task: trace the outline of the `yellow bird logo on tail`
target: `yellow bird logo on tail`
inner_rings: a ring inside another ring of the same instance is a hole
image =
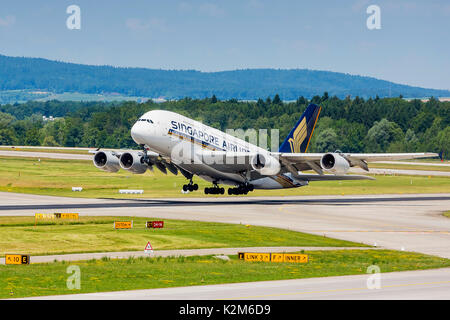
[[[304,117],[295,130],[293,134],[293,137],[288,139],[290,145],[291,151],[291,152],[296,153],[300,153],[300,148],[307,135],[306,117],[305,119]]]

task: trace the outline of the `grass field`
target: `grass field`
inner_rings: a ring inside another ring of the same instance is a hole
[[[39,161],[33,158],[0,157],[0,191],[4,191],[47,195],[96,198],[136,198],[179,197],[204,197],[203,188],[211,185],[199,178],[194,178],[195,182],[199,184],[200,191],[185,194],[181,194],[181,186],[187,182],[183,175],[162,174],[156,168],[154,172],[148,171],[142,175],[134,175],[121,169],[118,173],[109,173],[96,169],[90,161],[74,160],[43,159]],[[257,190],[248,194],[252,196],[279,196],[310,195],[372,194],[435,193],[450,193],[450,178],[444,177],[410,176],[386,176],[378,175],[375,181],[336,181],[312,182],[309,186],[298,188],[275,190]],[[140,195],[133,194],[127,195],[118,193],[118,189],[143,189],[144,193]],[[83,192],[72,192],[70,187],[83,187]],[[215,197],[213,194],[208,197]]]
[[[445,212],[444,211],[443,215],[449,218],[450,218],[450,210]]]
[[[261,246],[322,246],[341,247],[364,246],[356,243],[286,230],[273,228],[220,223],[164,219],[165,224],[163,229],[145,229],[145,220],[162,220],[157,218],[117,217],[91,217],[81,216],[79,221],[65,221],[55,222],[51,220],[39,220],[35,226],[34,217],[0,217],[0,257],[7,253],[16,253],[36,255],[89,252],[126,251],[143,250],[149,240],[155,250],[207,248],[242,247]],[[133,220],[133,230],[114,230],[113,221],[128,221]]]
[[[305,252],[310,256],[307,264],[256,262],[247,262],[240,260],[235,256],[230,256],[230,260],[226,261],[209,256],[154,258],[142,258],[118,260],[103,259],[99,260],[81,261],[70,264],[79,266],[81,275],[80,290],[69,290],[66,285],[69,274],[67,273],[68,263],[60,262],[53,263],[12,266],[0,265],[0,298],[81,293],[171,287],[272,280],[293,279],[358,274],[366,274],[368,266],[375,264],[380,267],[382,273],[386,272],[446,267],[450,266],[450,260],[416,253],[387,250],[335,250]]]

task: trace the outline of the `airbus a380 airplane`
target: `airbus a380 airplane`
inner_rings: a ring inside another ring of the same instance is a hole
[[[231,185],[227,193],[231,195],[245,194],[256,189],[270,189],[293,188],[307,185],[311,181],[338,180],[360,180],[364,179],[375,180],[371,177],[362,175],[345,175],[350,167],[357,166],[369,172],[368,162],[409,159],[438,156],[434,153],[392,153],[380,154],[358,153],[343,153],[338,151],[331,153],[306,153],[321,109],[322,108],[314,104],[310,104],[282,144],[278,152],[271,152],[228,134],[176,113],[162,110],[154,110],[146,113],[131,127],[131,135],[134,141],[141,146],[143,150],[126,152],[102,150],[96,152],[93,161],[97,168],[111,172],[116,172],[121,168],[136,174],[142,174],[155,166],[165,174],[168,170],[174,174],[182,173],[190,182],[182,187],[184,191],[198,190],[198,185],[193,183],[192,177],[196,175],[212,183],[213,187],[205,189],[205,194],[225,194],[225,189],[218,184]],[[306,174],[301,171],[313,170],[317,174]]]

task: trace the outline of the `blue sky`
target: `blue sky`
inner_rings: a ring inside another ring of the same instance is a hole
[[[31,1],[15,0],[1,3],[0,12],[0,54],[15,56],[40,57],[57,60],[87,64],[157,68],[166,69],[195,69],[205,71],[213,71],[249,68],[304,68],[335,71],[370,76],[405,84],[442,89],[450,89],[450,0],[380,0],[304,1],[228,0],[224,1],[126,0],[94,0],[59,0]],[[66,8],[73,3],[81,8],[81,30],[69,30],[66,26]],[[366,25],[368,5],[377,4],[381,10],[381,30],[369,30]]]

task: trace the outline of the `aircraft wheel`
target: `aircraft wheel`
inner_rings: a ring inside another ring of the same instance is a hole
[[[222,194],[222,196],[225,192],[225,190],[222,186],[222,188],[220,188],[220,194]]]
[[[198,184],[194,184],[193,186],[193,190],[196,191],[198,190]]]
[[[185,183],[185,186],[184,184],[182,188],[184,192],[188,191],[188,187]]]
[[[228,191],[228,195],[233,195],[234,194],[233,189],[234,188],[229,188]]]

